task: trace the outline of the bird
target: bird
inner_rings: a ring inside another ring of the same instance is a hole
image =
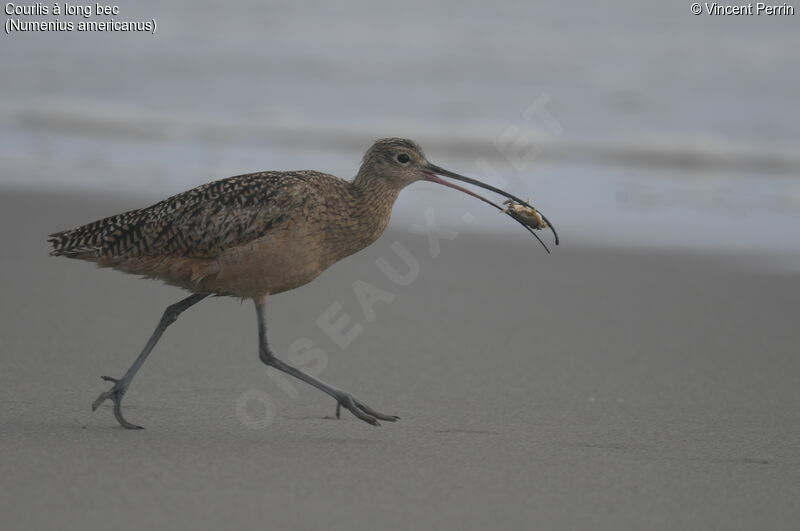
[[[254,301],[258,325],[258,355],[264,364],[309,384],[335,399],[337,419],[342,407],[366,423],[379,427],[380,421],[395,422],[399,417],[379,412],[357,398],[281,360],[268,343],[265,305],[268,297],[309,283],[333,264],[369,246],[380,237],[389,224],[394,202],[405,187],[418,181],[429,181],[464,192],[510,215],[548,248],[521,216],[472,191],[442,177],[481,187],[532,209],[528,203],[496,187],[444,169],[429,162],[418,142],[402,138],[384,138],[376,141],[366,152],[356,175],[351,181],[317,171],[265,171],[235,176],[204,184],[146,207],[114,215],[71,229],[49,235],[50,255],[87,261],[103,267],[158,280],[190,292],[189,296],[167,307],[147,343],[122,378],[101,377],[112,385],[92,403],[92,411],[110,399],[117,422],[125,429],[142,429],[124,417],[121,404],[130,384],[169,325],[175,322],[184,311],[210,296],[227,296]],[[543,217],[558,244],[558,235],[551,223]]]

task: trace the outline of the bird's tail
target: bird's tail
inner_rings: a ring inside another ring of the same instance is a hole
[[[125,220],[134,212],[128,212],[95,221],[76,228],[49,234],[48,241],[51,247],[50,256],[62,256],[70,258],[90,258],[100,256],[111,243],[117,241],[125,228]]]

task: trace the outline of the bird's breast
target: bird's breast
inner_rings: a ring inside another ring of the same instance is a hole
[[[334,263],[363,249],[379,238],[389,224],[391,209],[374,209],[353,214],[343,210],[327,209],[328,217],[319,211],[316,215],[293,220],[273,229],[268,234],[249,243],[226,250],[217,257],[215,263],[216,274],[207,278],[204,287],[210,291],[250,298],[279,293],[299,287],[313,280]]]
[[[213,280],[215,291],[222,291],[242,297],[254,298],[282,292],[304,285],[318,276],[325,268],[325,247],[320,236],[298,227],[287,227],[241,246],[227,250],[219,255],[216,260],[218,272]]]

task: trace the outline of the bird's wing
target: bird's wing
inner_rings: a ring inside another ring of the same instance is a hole
[[[296,172],[264,172],[237,176],[209,183],[169,198],[149,207],[116,215],[70,230],[51,235],[49,240],[53,248],[52,254],[81,258],[103,258],[149,256],[213,258],[226,249],[245,244],[267,234],[272,229],[306,212],[308,202],[314,195],[313,181],[332,177],[317,172],[300,171]]]

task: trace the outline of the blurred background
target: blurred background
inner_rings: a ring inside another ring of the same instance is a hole
[[[160,198],[217,178],[265,169],[320,169],[348,178],[356,173],[362,154],[376,137],[405,136],[418,140],[434,163],[502,186],[533,201],[560,228],[564,241],[605,245],[681,247],[775,256],[800,255],[800,104],[800,34],[795,16],[692,16],[688,3],[625,0],[614,2],[459,1],[382,3],[354,0],[332,2],[194,1],[120,1],[118,20],[157,20],[157,33],[15,33],[3,37],[4,69],[0,107],[0,187],[143,196],[142,201]],[[459,225],[466,209],[475,209],[474,231],[518,230],[505,219],[450,191],[425,182],[407,189],[396,207],[395,223],[412,222],[433,205],[440,223]]]

